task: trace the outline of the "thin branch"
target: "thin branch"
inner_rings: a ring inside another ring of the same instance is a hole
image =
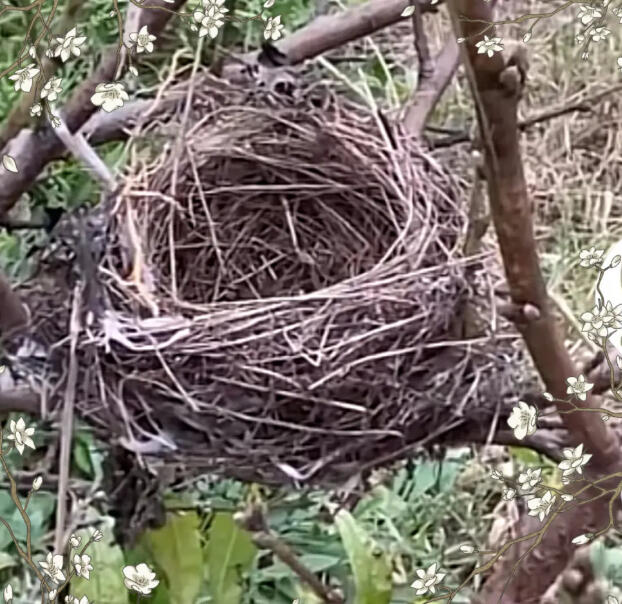
[[[526,61],[520,45],[510,57],[500,53],[490,57],[478,53],[476,44],[481,37],[478,22],[493,22],[492,8],[483,0],[452,0],[448,3],[456,36],[466,38],[463,61],[474,99],[485,158],[486,177],[491,210],[507,279],[511,299],[514,304],[534,306],[539,316],[535,320],[517,325],[547,391],[553,395],[557,409],[573,443],[582,443],[592,456],[590,474],[608,474],[619,467],[622,459],[617,435],[600,417],[595,399],[589,395],[579,411],[565,400],[567,378],[578,373],[569,355],[552,313],[540,267],[533,229],[532,216],[520,151],[517,108],[525,79]],[[481,598],[483,602],[534,602],[540,599],[570,558],[572,538],[607,516],[607,502],[594,497],[593,501],[570,510],[562,515],[554,514],[530,546],[521,537],[511,542],[517,546],[499,561],[491,578],[485,583]],[[491,563],[475,569],[478,574],[492,567]],[[492,27],[490,37],[495,35]]]
[[[418,59],[419,65],[418,75],[420,83],[431,78],[435,70],[429,47],[424,25],[423,13],[418,8],[417,2],[417,8],[413,14],[412,19],[414,38],[414,44]]]
[[[256,504],[250,504],[243,513],[236,514],[235,518],[239,525],[250,534],[252,540],[259,548],[269,550],[295,573],[304,583],[308,585],[321,600],[329,604],[343,604],[343,597],[327,586],[310,570],[302,563],[290,547],[269,529],[265,516],[260,506]]]
[[[105,164],[89,144],[80,132],[72,134],[69,131],[64,120],[58,116],[59,124],[55,129],[55,133],[65,146],[75,157],[83,162],[87,168],[91,169],[93,173],[100,181],[108,191],[114,190],[115,184],[114,178]]]
[[[536,125],[571,113],[588,113],[593,112],[595,104],[612,94],[622,91],[622,84],[617,84],[595,94],[554,109],[549,109],[518,122],[518,127],[521,133]],[[473,141],[468,130],[450,132],[449,136],[432,141],[431,143],[434,148],[442,148]],[[430,126],[430,130],[436,130],[436,129]]]
[[[459,51],[458,46],[454,38],[450,36],[443,48],[434,59],[436,67],[428,78],[421,74],[415,93],[407,108],[404,119],[404,127],[411,136],[420,136],[427,120],[445,90],[449,84],[459,64]]]
[[[70,321],[70,352],[69,365],[61,423],[61,443],[59,465],[59,478],[56,523],[55,544],[55,553],[63,550],[65,536],[64,532],[66,511],[66,498],[70,467],[72,442],[74,408],[78,367],[76,352],[77,342],[80,330],[81,293],[80,286],[75,287],[73,297],[73,302]]]

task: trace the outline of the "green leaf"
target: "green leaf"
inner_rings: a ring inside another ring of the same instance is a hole
[[[7,553],[3,551],[0,551],[0,571],[17,566],[18,562],[16,558]]]
[[[88,580],[74,576],[70,582],[72,595],[80,597],[86,596],[90,601],[112,604],[129,604],[129,594],[124,584],[122,569],[125,565],[123,553],[120,547],[116,545],[104,535],[102,541],[91,543],[85,553],[90,556],[93,569]],[[82,538],[82,544],[86,543],[89,537],[89,533],[82,530],[79,534]]]
[[[171,604],[192,604],[199,595],[201,586],[203,569],[203,557],[199,529],[199,518],[196,512],[169,514],[165,527],[148,531],[144,538],[153,559],[160,569],[165,573]]]
[[[345,510],[340,510],[335,517],[335,521],[352,568],[356,590],[355,604],[389,604],[392,595],[391,564],[388,557],[373,541],[357,523],[350,513]]]
[[[321,554],[315,554],[311,553],[301,555],[300,558],[301,563],[314,573],[318,573],[327,571],[338,565],[341,561],[340,557]],[[261,569],[262,579],[273,579],[292,578],[293,574],[291,568],[279,560],[270,566]]]
[[[526,447],[519,447],[513,446],[509,448],[509,452],[512,458],[516,461],[520,463],[530,467],[537,466],[541,464],[541,459],[539,454],[531,449]]]
[[[248,534],[236,525],[230,513],[216,513],[209,530],[209,538],[207,548],[207,559],[210,581],[210,592],[212,599],[212,604],[239,604],[242,591],[240,584],[242,572],[249,569],[253,561],[257,551]]]
[[[76,439],[75,446],[74,444],[73,459],[75,464],[80,471],[84,473],[87,477],[92,478],[93,470],[90,459],[88,444],[80,439]]]
[[[36,545],[47,529],[49,521],[53,513],[56,498],[47,492],[38,491],[31,499],[27,511],[31,526],[31,542]],[[24,546],[26,542],[26,527],[23,518],[12,500],[8,491],[0,491],[0,515],[7,521],[19,543]],[[0,526],[0,550],[4,551],[13,541],[5,527]],[[22,504],[25,503],[25,499],[21,498]]]

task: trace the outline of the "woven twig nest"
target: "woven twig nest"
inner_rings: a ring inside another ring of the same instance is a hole
[[[471,285],[457,251],[465,221],[456,204],[460,190],[454,178],[431,156],[386,130],[381,117],[317,84],[292,97],[277,99],[208,80],[193,84],[191,109],[186,113],[187,84],[172,92],[179,107],[166,121],[141,130],[147,141],[166,133],[186,132],[178,145],[170,138],[149,160],[134,152],[130,173],[110,212],[106,250],[99,266],[99,314],[80,340],[83,359],[79,412],[103,435],[120,439],[126,448],[198,471],[213,470],[266,483],[318,481],[331,483],[405,455],[419,444],[432,444],[463,421],[465,411],[492,402],[494,406],[508,389],[506,362],[487,349],[451,344],[451,332]]]

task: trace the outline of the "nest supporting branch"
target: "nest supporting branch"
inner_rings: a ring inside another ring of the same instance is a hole
[[[485,158],[486,176],[492,216],[500,246],[512,302],[518,308],[530,307],[533,312],[516,323],[547,391],[559,398],[564,399],[567,378],[578,374],[554,321],[539,263],[533,230],[532,217],[520,152],[517,108],[526,74],[526,61],[522,50],[519,46],[510,57],[503,53],[489,57],[479,54],[476,44],[482,39],[480,23],[494,21],[493,8],[483,0],[452,0],[449,4],[456,36],[465,38],[464,63],[475,100]],[[503,558],[486,584],[480,599],[484,602],[497,602],[501,593],[507,603],[539,601],[569,560],[573,549],[571,541],[574,536],[591,530],[608,516],[609,499],[596,496],[598,492],[595,488],[592,503],[578,506],[553,519],[547,532],[535,542],[522,542]],[[592,472],[607,474],[620,466],[621,454],[618,436],[595,412],[562,413],[562,420],[575,444],[582,443],[592,455]],[[597,408],[592,395],[582,404],[587,408]],[[561,412],[570,410],[568,403],[557,403]],[[522,529],[534,524],[529,519],[525,519]],[[494,31],[488,30],[487,35],[494,36]]]

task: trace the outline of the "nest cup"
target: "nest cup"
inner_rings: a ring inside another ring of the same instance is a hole
[[[172,91],[179,104],[166,121],[142,129],[146,138],[185,131],[183,140],[168,140],[150,163],[137,153],[124,189],[114,203],[106,254],[100,266],[105,313],[88,345],[95,354],[93,388],[81,398],[81,411],[103,434],[121,436],[127,448],[199,471],[217,470],[232,476],[266,483],[307,482],[337,483],[358,471],[391,461],[430,439],[434,427],[450,421],[456,401],[478,400],[481,394],[471,378],[471,350],[444,346],[466,291],[465,266],[455,255],[464,220],[456,205],[460,188],[430,155],[387,130],[379,115],[317,83],[292,99],[255,94],[209,79],[193,87],[192,109],[184,115],[186,87]]]

